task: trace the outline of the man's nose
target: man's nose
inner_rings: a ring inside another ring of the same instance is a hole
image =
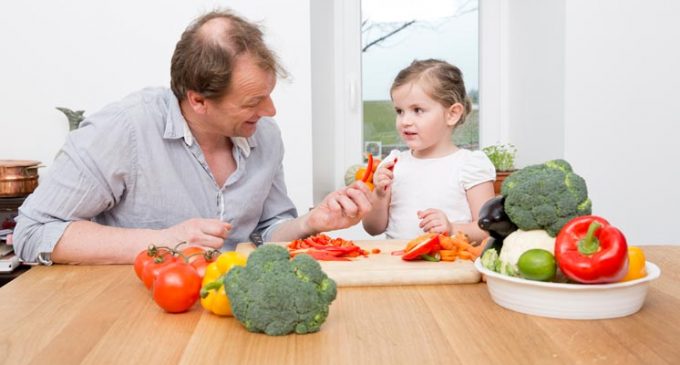
[[[261,106],[259,111],[259,115],[261,116],[274,117],[276,113],[276,109],[272,100],[271,97],[267,97],[266,99],[262,101]]]

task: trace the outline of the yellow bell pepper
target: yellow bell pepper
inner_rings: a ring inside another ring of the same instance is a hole
[[[646,260],[644,253],[642,249],[638,247],[628,246],[628,263],[629,267],[628,271],[626,275],[621,281],[628,281],[638,279],[646,276],[647,275],[645,266]]]
[[[223,253],[213,262],[206,267],[206,272],[203,279],[201,292],[200,294],[202,307],[215,314],[222,316],[231,316],[232,314],[230,303],[223,285],[224,276],[235,266],[246,266],[247,258],[243,255],[233,251],[229,251]]]

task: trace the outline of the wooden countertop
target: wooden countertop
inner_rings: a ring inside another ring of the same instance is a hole
[[[495,363],[499,364],[592,363],[677,363],[680,358],[680,246],[646,246],[647,259],[662,268],[661,277],[651,283],[646,302],[640,312],[625,318],[591,321],[576,321],[541,318],[507,310],[493,303],[484,284],[341,288],[322,330],[316,334],[273,337],[247,332],[235,319],[213,316],[197,305],[190,312],[178,315],[166,314],[152,301],[150,294],[137,279],[131,266],[69,266],[35,267],[0,289],[0,364],[40,363],[53,364],[168,364],[183,363],[206,364],[240,363],[249,364],[446,364]]]

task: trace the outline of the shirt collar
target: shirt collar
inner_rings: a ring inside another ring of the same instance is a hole
[[[190,129],[186,120],[182,114],[180,109],[179,102],[172,92],[169,92],[170,96],[169,106],[169,110],[167,117],[163,139],[176,139],[183,138],[184,142],[189,146],[193,145],[195,139]],[[248,138],[244,137],[230,137],[231,141],[235,145],[241,150],[245,157],[249,156],[252,148],[256,146],[255,139],[252,137]]]

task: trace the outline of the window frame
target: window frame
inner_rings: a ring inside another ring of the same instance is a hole
[[[361,0],[327,0],[332,2],[333,12],[332,16],[333,28],[332,50],[334,54],[333,75],[331,88],[334,94],[333,101],[334,105],[318,105],[317,108],[332,110],[333,151],[329,152],[329,144],[324,144],[325,148],[318,147],[314,149],[315,156],[332,154],[333,168],[333,183],[328,183],[318,186],[315,172],[315,187],[321,194],[314,194],[318,197],[344,186],[345,171],[350,165],[362,163],[363,139],[363,115],[361,81]],[[508,108],[508,41],[508,5],[502,0],[479,0],[479,100],[480,148],[500,142],[507,142],[509,137]],[[318,119],[313,123],[322,123]]]

